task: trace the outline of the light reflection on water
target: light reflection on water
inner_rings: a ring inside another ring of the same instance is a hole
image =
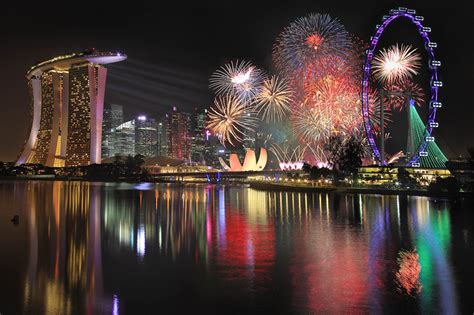
[[[143,313],[147,310],[182,311],[190,310],[243,311],[255,308],[266,311],[335,313],[352,312],[373,313],[401,311],[455,314],[472,309],[473,272],[474,254],[472,241],[473,217],[470,205],[412,197],[368,195],[338,195],[279,192],[262,192],[243,187],[200,185],[177,186],[148,184],[16,181],[0,183],[1,253],[11,253],[1,263],[0,276],[5,279],[0,298],[0,312],[40,314],[128,314]],[[20,226],[13,226],[9,220],[16,213],[20,213]],[[453,230],[453,220],[459,226]]]

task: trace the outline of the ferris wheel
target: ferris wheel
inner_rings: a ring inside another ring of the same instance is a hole
[[[442,104],[438,99],[438,89],[444,84],[439,80],[438,69],[441,65],[441,62],[435,58],[434,50],[438,45],[431,41],[429,35],[432,29],[423,25],[424,17],[416,14],[415,10],[400,7],[400,8],[390,10],[388,15],[384,15],[382,19],[382,24],[376,26],[376,33],[371,37],[370,46],[366,53],[365,63],[363,67],[362,86],[362,111],[365,130],[367,139],[376,160],[382,165],[388,165],[387,161],[385,157],[385,149],[383,125],[382,119],[382,129],[380,143],[380,150],[376,140],[376,137],[369,112],[369,85],[372,62],[377,45],[385,29],[394,21],[398,19],[407,19],[413,23],[423,40],[428,57],[428,67],[430,74],[430,90],[428,115],[422,137],[418,144],[414,148],[407,158],[407,166],[416,167],[420,167],[419,158],[429,156],[429,153],[426,149],[429,143],[436,141],[432,134],[433,128],[437,128],[440,125],[436,121],[436,115],[437,109],[441,108]],[[382,116],[384,111],[381,107]]]

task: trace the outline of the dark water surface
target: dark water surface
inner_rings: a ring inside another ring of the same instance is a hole
[[[262,192],[236,186],[140,184],[32,181],[0,181],[0,314],[121,314],[196,313],[420,313],[471,314],[474,310],[474,205],[466,201],[453,202],[419,197]],[[9,221],[16,212],[21,216],[17,226]]]

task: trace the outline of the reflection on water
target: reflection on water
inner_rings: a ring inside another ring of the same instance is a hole
[[[468,204],[454,204],[425,198],[369,195],[338,195],[255,191],[249,188],[202,185],[176,186],[171,185],[70,182],[33,182],[0,182],[1,254],[11,253],[1,264],[0,274],[7,284],[1,291],[0,312],[42,314],[129,314],[162,310],[248,310],[254,308],[267,311],[336,313],[349,312],[375,313],[403,311],[454,314],[472,310],[472,302],[474,250],[472,241],[473,217]],[[20,226],[14,226],[7,220],[15,213],[20,213]]]

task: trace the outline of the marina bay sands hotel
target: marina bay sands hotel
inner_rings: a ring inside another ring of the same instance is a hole
[[[107,69],[102,65],[122,61],[128,57],[123,54],[91,50],[83,52],[60,56],[37,64],[28,71],[27,76],[32,99],[31,106],[31,121],[29,135],[16,164],[35,163],[57,167],[86,165],[101,162],[101,144],[103,109]]]

